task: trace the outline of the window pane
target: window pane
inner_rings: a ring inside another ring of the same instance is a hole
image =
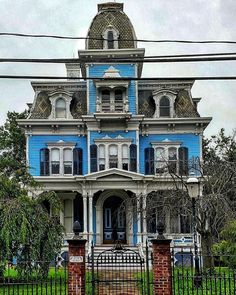
[[[99,157],[101,158],[105,158],[105,146],[101,145],[99,147]]]
[[[109,148],[109,155],[116,155],[116,157],[118,153],[118,149],[116,145],[111,145]]]
[[[60,153],[59,149],[52,149],[51,156],[51,168],[52,174],[59,174],[60,172]]]
[[[64,149],[64,161],[72,161],[72,150],[70,149]]]
[[[104,170],[105,170],[105,146],[101,145],[99,147],[99,171]]]
[[[123,110],[124,105],[123,104],[123,91],[120,89],[116,90],[115,91],[115,111],[120,112],[124,111]]]
[[[60,159],[60,153],[59,149],[52,149],[51,158],[52,161],[59,161]]]
[[[118,166],[118,150],[117,146],[113,145],[112,144],[109,148],[109,168],[117,168]]]
[[[107,36],[108,42],[107,40],[108,44],[108,49],[114,49],[114,35],[113,31],[108,31]]]
[[[56,118],[65,118],[66,116],[66,104],[64,99],[60,98],[56,101]]]
[[[169,172],[172,173],[176,173],[177,171],[177,149],[174,147],[172,147],[168,149],[169,156],[168,154],[169,160]]]
[[[111,111],[110,110],[110,91],[108,90],[103,90],[101,94],[102,95],[101,99],[102,103],[102,111],[107,112]]]
[[[165,152],[164,148],[157,148],[156,151],[156,161],[157,159],[156,166],[156,173],[160,174],[166,172],[167,170],[167,159],[165,157]]]
[[[169,117],[170,115],[170,103],[168,97],[164,96],[163,96],[160,101],[160,117]]]
[[[127,145],[123,145],[122,148],[122,157],[124,158],[128,158],[128,146]]]
[[[72,150],[70,149],[64,149],[63,154],[64,160],[63,165],[64,163],[64,174],[72,174]]]

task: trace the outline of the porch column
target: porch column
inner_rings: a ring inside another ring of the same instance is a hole
[[[141,210],[140,205],[140,196],[138,196],[137,199],[137,243],[141,243],[142,242],[141,237],[141,215],[140,208]]]
[[[93,239],[93,195],[89,195],[89,241],[91,242]]]
[[[143,242],[144,246],[146,244],[147,236],[147,221],[146,206],[146,195],[147,194],[143,195]]]
[[[83,195],[83,215],[84,221],[83,219],[84,227],[83,231],[84,235],[86,235],[88,230],[87,217],[87,194]]]

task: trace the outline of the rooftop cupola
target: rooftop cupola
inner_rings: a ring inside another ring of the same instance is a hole
[[[123,11],[124,6],[123,3],[109,2],[106,3],[98,4],[98,12],[92,21],[87,36],[88,40],[86,40],[86,49],[96,50],[97,49],[128,49],[137,48],[137,42],[135,41],[137,38],[132,24],[127,15]]]

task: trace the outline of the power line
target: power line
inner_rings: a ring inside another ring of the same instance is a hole
[[[236,41],[232,40],[176,40],[166,39],[162,40],[142,39],[123,39],[118,41],[132,41],[146,43],[177,43],[196,44],[236,44]],[[4,32],[0,32],[0,36],[12,36],[16,37],[37,38],[48,38],[57,39],[78,40],[94,40],[98,41],[100,40],[104,41],[105,39],[106,41],[109,39],[99,38],[88,37],[70,36],[57,35],[37,34],[30,34],[20,33]]]
[[[189,55],[185,55],[185,57],[178,57],[170,56],[166,58],[162,56],[144,58],[109,58],[93,57],[91,58],[87,57],[86,59],[82,58],[60,58],[56,59],[48,58],[38,58],[40,59],[34,58],[30,59],[22,58],[0,58],[0,63],[58,63],[90,63],[88,62],[95,63],[110,63],[114,62],[125,63],[169,63],[200,62],[223,61],[232,61],[236,60],[236,53],[230,54],[223,54],[223,56],[206,56],[193,57],[188,57]]]
[[[185,80],[189,81],[198,80],[236,80],[236,76],[209,76],[201,77],[199,76],[191,77],[145,77],[141,78],[133,77],[107,78],[99,77],[82,77],[50,76],[42,76],[22,75],[0,75],[0,79],[26,79],[30,80],[35,79],[42,80],[40,79],[47,80],[89,80],[110,81],[160,81],[164,80],[168,81]]]

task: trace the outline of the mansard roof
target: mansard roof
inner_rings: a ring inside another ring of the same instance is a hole
[[[103,40],[102,36],[104,32],[108,29],[115,29],[119,34],[119,49],[132,48],[136,48],[137,46],[136,41],[132,41],[137,39],[133,26],[130,20],[127,15],[123,11],[123,3],[108,2],[106,3],[98,4],[98,13],[94,18],[90,26],[87,36],[88,40],[86,42],[86,49],[103,49]],[[99,40],[95,40],[90,38],[101,39]]]

